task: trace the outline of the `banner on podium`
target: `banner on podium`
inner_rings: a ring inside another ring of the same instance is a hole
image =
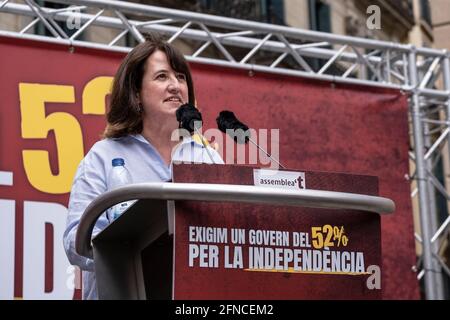
[[[378,213],[340,209],[322,209],[288,206],[260,205],[237,203],[225,203],[177,201],[175,205],[174,274],[174,299],[381,299],[381,250],[380,217]],[[212,165],[205,169],[200,166],[174,167],[174,182],[189,182],[194,176],[197,182],[252,185],[260,171],[245,167]],[[300,171],[296,173],[295,177],[303,176],[303,181],[308,181],[308,188],[339,191],[373,195],[377,195],[377,181],[376,177]],[[360,181],[357,185],[348,185],[349,180]],[[286,171],[285,176],[293,175],[293,171]],[[283,177],[283,171],[277,171]]]

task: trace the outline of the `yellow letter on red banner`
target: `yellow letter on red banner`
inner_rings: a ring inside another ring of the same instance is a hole
[[[54,175],[51,170],[48,151],[40,150],[23,150],[23,163],[28,180],[33,187],[43,192],[54,194],[62,194],[70,191],[73,177],[79,163],[84,156],[82,133],[80,125],[78,121],[73,115],[63,112],[56,112],[46,115],[45,108],[45,103],[75,103],[74,87],[72,86],[20,83],[19,87],[21,116],[22,118],[21,124],[22,138],[27,139],[43,139],[47,138],[49,132],[53,129],[56,141],[58,160],[58,166],[59,170],[58,174]]]

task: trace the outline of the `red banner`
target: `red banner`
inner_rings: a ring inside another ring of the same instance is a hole
[[[105,124],[104,115],[113,75],[124,55],[103,50],[76,48],[53,44],[0,37],[0,66],[1,104],[0,129],[1,136],[0,187],[0,298],[49,299],[79,298],[79,282],[63,251],[62,239],[67,211],[68,194],[77,165],[102,132]],[[415,299],[419,297],[417,280],[410,270],[415,261],[411,206],[409,194],[409,182],[403,178],[408,172],[407,98],[397,91],[335,84],[284,76],[256,73],[191,63],[196,89],[197,101],[205,122],[204,129],[214,127],[218,112],[224,109],[233,110],[240,119],[259,132],[266,128],[269,136],[276,136],[274,129],[279,129],[279,160],[287,167],[374,175],[379,177],[379,194],[395,201],[397,209],[393,215],[381,218],[383,270],[382,287],[384,299]]]
[[[285,206],[265,204],[225,203],[190,201],[175,201],[174,262],[174,299],[378,299],[382,298],[381,281],[383,272],[381,266],[380,216],[376,213],[358,210],[309,208],[305,206]],[[302,184],[294,183],[293,189],[322,190],[371,195],[377,196],[377,177],[292,170],[279,170],[255,169],[248,166],[194,165],[186,166],[174,166],[174,182],[249,185],[259,184],[255,177],[265,173],[265,179],[276,181],[282,179],[287,183],[277,185],[281,190],[291,189],[287,182],[298,180],[301,175]]]

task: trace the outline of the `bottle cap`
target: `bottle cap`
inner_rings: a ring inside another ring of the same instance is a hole
[[[120,158],[114,158],[112,161],[112,165],[113,167],[118,166],[124,166],[125,162],[124,163],[124,159]]]

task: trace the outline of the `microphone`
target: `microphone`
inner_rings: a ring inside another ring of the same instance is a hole
[[[234,139],[236,143],[245,144],[249,141],[262,151],[271,159],[275,161],[281,168],[285,169],[285,167],[278,161],[251,139],[249,130],[248,126],[237,119],[233,112],[226,110],[222,110],[216,120],[219,130],[225,133],[230,135]]]
[[[188,132],[192,134],[196,128],[195,127],[195,122],[198,121],[202,122],[202,116],[198,109],[190,103],[188,103],[181,105],[176,111],[176,118],[179,123],[179,128],[183,128],[187,130]]]
[[[243,130],[241,131],[235,132],[234,138],[235,142],[241,144],[249,142],[250,136],[249,138],[250,133],[246,131],[249,131],[249,127],[237,119],[233,112],[224,110],[219,113],[219,115],[216,120],[219,130],[227,134],[226,130],[234,130],[232,131]]]
[[[176,118],[179,123],[179,128],[182,128],[188,131],[192,135],[195,130],[200,139],[202,144],[208,155],[212,163],[215,164],[215,162],[202,137],[196,125],[197,124],[202,122],[202,116],[198,109],[193,105],[189,103],[185,103],[179,107],[176,111]]]

